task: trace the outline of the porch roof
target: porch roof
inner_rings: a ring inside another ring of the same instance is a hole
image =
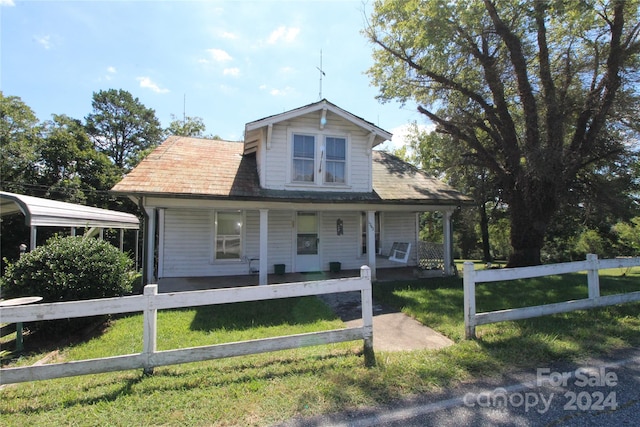
[[[207,139],[172,136],[152,152],[132,171],[113,187],[112,191],[122,195],[243,200],[251,201],[322,202],[344,203],[363,202],[368,203],[457,205],[471,202],[470,198],[396,157],[384,152],[373,151],[373,192],[297,191],[264,189],[260,187],[255,154],[243,155],[243,143]]]

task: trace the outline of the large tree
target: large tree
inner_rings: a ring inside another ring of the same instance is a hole
[[[97,148],[109,156],[115,164],[125,172],[134,166],[139,159],[138,154],[160,143],[163,131],[153,109],[145,107],[141,102],[130,93],[124,90],[111,89],[94,93],[92,102],[93,112],[86,117],[86,124],[87,130]]]
[[[451,135],[461,151],[478,165],[486,168],[495,176],[510,213],[512,251],[509,266],[539,265],[546,232],[563,199],[570,190],[580,172],[594,163],[617,158],[626,150],[624,139],[614,137],[605,128],[622,126],[624,114],[613,114],[615,101],[622,95],[636,97],[633,81],[637,67],[640,23],[637,1],[562,0],[512,1],[469,0],[462,3],[440,0],[390,0],[377,2],[365,32],[374,45],[374,64],[368,72],[373,82],[380,90],[380,100],[417,101],[419,111],[436,124],[439,131]]]
[[[34,191],[37,172],[38,149],[41,142],[40,138],[41,126],[32,109],[28,106],[18,96],[6,96],[0,90],[0,190],[26,194],[30,194]]]
[[[170,125],[165,131],[168,136],[173,135],[191,137],[203,137],[206,127],[202,118],[196,117],[186,116],[181,120],[172,113]]]
[[[39,166],[40,171],[38,179],[40,186],[47,189],[45,197],[75,203],[106,208],[111,207],[111,198],[107,192],[121,177],[121,172],[109,159],[105,154],[97,151],[90,139],[83,124],[79,120],[63,115],[53,115],[53,119],[44,123],[43,142],[40,152]]]

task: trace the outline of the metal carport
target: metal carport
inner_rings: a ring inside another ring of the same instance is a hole
[[[80,205],[64,202],[0,191],[0,216],[18,213],[24,214],[26,225],[30,227],[30,251],[36,247],[37,228],[46,226],[55,227],[71,228],[73,236],[77,228],[85,229],[85,235],[102,234],[102,230],[111,228],[120,230],[120,249],[123,249],[123,230],[128,229],[139,230],[139,220],[135,215],[127,213]],[[136,246],[136,260],[137,258],[137,244]]]

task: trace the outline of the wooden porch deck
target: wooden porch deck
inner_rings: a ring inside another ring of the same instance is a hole
[[[209,277],[188,277],[162,278],[158,280],[158,291],[163,293],[211,289],[228,287],[251,286],[258,286],[258,274],[249,275]],[[282,275],[268,274],[268,284],[273,284],[312,281],[360,276],[360,270],[343,270],[339,272],[287,273]],[[381,268],[377,269],[377,282],[393,281],[398,280],[418,280],[425,277],[421,277],[415,272],[420,270],[415,267],[403,267],[399,268]],[[442,276],[442,273],[434,271],[434,277]]]

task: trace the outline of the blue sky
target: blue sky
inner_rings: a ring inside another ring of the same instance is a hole
[[[0,88],[6,96],[18,96],[33,109],[40,120],[50,119],[52,114],[65,114],[81,120],[91,112],[92,93],[112,88],[127,90],[147,107],[153,108],[165,128],[173,114],[180,118],[184,114],[203,118],[208,132],[229,140],[241,140],[245,123],[305,105],[320,100],[320,51],[325,75],[322,82],[322,97],[398,136],[402,135],[402,127],[412,121],[425,122],[412,104],[402,107],[396,103],[382,104],[375,99],[377,92],[364,73],[372,64],[372,47],[360,32],[372,6],[360,0],[288,1],[37,1],[0,0],[1,41]]]

